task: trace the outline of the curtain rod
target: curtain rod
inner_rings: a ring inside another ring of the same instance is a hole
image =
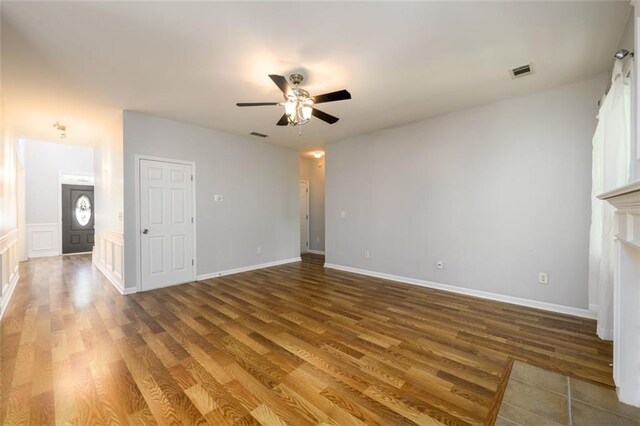
[[[630,54],[633,58],[635,52],[631,52],[625,49],[620,49],[619,51],[615,53],[614,57],[617,59],[623,59],[628,55]]]

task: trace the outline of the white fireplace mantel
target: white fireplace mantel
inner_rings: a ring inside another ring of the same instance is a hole
[[[605,193],[597,197],[608,202],[615,208],[615,238],[614,289],[614,381],[617,387],[619,401],[640,407],[640,180]]]

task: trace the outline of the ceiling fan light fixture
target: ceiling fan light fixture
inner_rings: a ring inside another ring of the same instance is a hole
[[[307,121],[311,119],[313,107],[306,105],[301,108],[301,119]]]
[[[269,74],[270,78],[282,92],[284,96],[284,102],[270,102],[236,103],[238,107],[265,106],[273,105],[284,106],[285,112],[276,124],[278,126],[284,126],[288,125],[299,126],[301,135],[301,126],[309,122],[313,117],[332,125],[340,119],[315,108],[316,103],[317,104],[351,99],[351,95],[346,89],[314,96],[313,97],[305,90],[298,86],[303,80],[303,76],[299,74],[292,74],[290,78],[293,88],[288,84],[287,80],[284,76],[273,74]]]
[[[297,101],[294,99],[290,98],[289,100],[284,103],[285,111],[285,112],[290,119],[295,119],[295,118],[297,114]]]
[[[307,92],[301,89],[294,89],[292,94],[287,97],[287,101],[284,103],[285,113],[291,125],[305,125],[311,118],[313,110],[313,101]]]

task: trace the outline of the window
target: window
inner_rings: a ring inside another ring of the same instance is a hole
[[[90,222],[92,212],[91,207],[91,201],[86,195],[82,195],[76,200],[75,215],[78,222],[81,226],[85,226]]]

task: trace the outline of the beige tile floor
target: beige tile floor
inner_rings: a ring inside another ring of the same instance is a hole
[[[608,388],[577,380],[546,370],[515,361],[495,425],[533,425],[537,426],[548,425],[612,425],[640,425],[640,408],[629,406],[618,402],[615,391]]]

